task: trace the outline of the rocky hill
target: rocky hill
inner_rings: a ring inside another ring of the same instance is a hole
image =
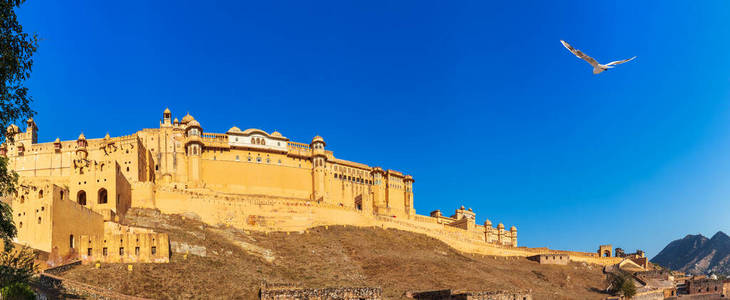
[[[318,227],[302,233],[271,233],[249,232],[223,226],[210,226],[196,220],[196,215],[162,215],[155,211],[134,209],[128,215],[128,224],[151,228],[169,234],[173,252],[170,264],[134,264],[131,272],[122,264],[104,264],[98,269],[88,265],[79,266],[62,273],[63,277],[125,294],[156,299],[257,299],[258,288],[262,282],[277,283],[297,283],[303,287],[382,287],[384,299],[402,299],[406,291],[444,289],[489,290],[532,289],[534,299],[603,299],[607,295],[600,292],[606,287],[602,267],[573,262],[566,266],[542,265],[524,258],[494,257],[464,254],[435,239],[419,234],[396,230],[345,226]]]
[[[721,231],[719,231],[709,239],[700,234],[696,235],[688,235],[683,238],[670,243],[657,255],[650,262],[669,268],[694,274],[704,274],[709,273],[726,274],[730,274],[730,237]]]

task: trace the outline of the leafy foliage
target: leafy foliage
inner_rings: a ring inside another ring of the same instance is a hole
[[[0,294],[4,300],[35,300],[35,294],[28,284],[24,283],[17,282],[6,286],[0,289]]]
[[[610,274],[609,283],[609,291],[611,294],[624,296],[628,298],[635,296],[637,291],[631,274],[625,272],[621,272],[617,274]]]
[[[32,56],[37,49],[38,38],[35,34],[31,36],[24,32],[22,27],[18,21],[14,10],[22,4],[25,0],[0,0],[0,125],[0,129],[5,129],[12,121],[26,119],[34,114],[29,105],[32,99],[28,93],[28,88],[24,86],[24,82],[29,78],[33,63]],[[4,141],[6,131],[2,130],[2,136]]]
[[[8,286],[14,283],[29,283],[32,276],[37,272],[38,268],[37,264],[35,262],[36,255],[30,248],[22,247],[22,248],[0,253],[0,287]]]
[[[9,137],[5,129],[12,122],[26,119],[34,114],[29,105],[32,100],[24,83],[29,78],[33,64],[32,55],[37,50],[38,42],[38,35],[30,35],[24,32],[22,27],[18,21],[15,9],[25,2],[24,0],[0,0],[0,142],[6,142]],[[18,233],[12,220],[12,211],[8,203],[0,202],[0,239],[3,240],[6,252],[12,248],[11,240]],[[15,192],[15,185],[17,181],[17,174],[7,167],[7,159],[3,157],[0,160],[0,196],[6,196]]]

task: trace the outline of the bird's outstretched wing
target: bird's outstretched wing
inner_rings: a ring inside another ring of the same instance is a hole
[[[611,65],[615,65],[624,63],[632,60],[636,58],[636,56],[633,57],[628,59],[618,61],[614,61],[607,64],[605,64],[609,66]]]
[[[595,67],[600,64],[596,61],[596,60],[582,52],[581,51],[574,48],[566,42],[562,40],[560,40],[564,47],[579,58],[580,58],[586,61],[594,67]]]

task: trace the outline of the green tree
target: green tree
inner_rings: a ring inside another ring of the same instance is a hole
[[[32,100],[25,85],[25,81],[29,78],[33,64],[32,55],[37,50],[38,42],[37,35],[30,35],[24,32],[22,27],[18,21],[15,11],[25,0],[0,0],[0,142],[5,143],[9,138],[5,129],[13,122],[31,117],[34,113],[29,105]],[[12,248],[11,240],[15,237],[17,232],[12,219],[12,211],[7,203],[0,202],[0,237],[4,242],[6,252]],[[7,168],[7,158],[0,158],[0,196],[10,195],[14,192],[17,181],[17,174]]]
[[[614,295],[620,295],[630,299],[631,298],[636,295],[636,287],[634,284],[633,276],[626,272],[620,271],[617,274],[609,273],[609,292]]]
[[[28,284],[24,283],[18,283],[14,283],[4,287],[0,289],[0,296],[4,300],[32,300],[36,299],[35,294]]]
[[[30,248],[24,247],[8,251],[0,252],[0,287],[5,287],[15,283],[29,284],[32,277],[38,270],[37,264],[35,263],[36,255]]]

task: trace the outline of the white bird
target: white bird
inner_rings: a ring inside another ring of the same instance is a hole
[[[627,59],[618,61],[614,61],[604,65],[599,63],[593,58],[578,50],[574,48],[566,42],[562,40],[560,40],[564,47],[579,58],[583,59],[593,66],[593,74],[598,74],[606,70],[613,68],[614,65],[621,64],[633,60],[637,56]]]

